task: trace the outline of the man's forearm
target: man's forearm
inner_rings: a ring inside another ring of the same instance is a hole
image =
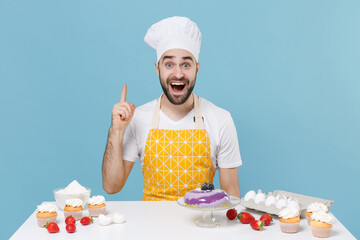
[[[108,193],[111,194],[119,192],[125,184],[125,173],[124,162],[122,156],[122,147],[124,132],[124,130],[115,130],[111,128],[109,130],[107,143],[103,159],[102,171],[103,185],[104,190]]]
[[[240,199],[240,193],[238,179],[238,168],[236,167],[234,168],[219,168],[219,173],[221,189],[225,190],[229,195],[239,197]]]

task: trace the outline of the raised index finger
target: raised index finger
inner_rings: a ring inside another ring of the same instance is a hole
[[[127,87],[126,83],[125,85],[124,83],[121,96],[120,103],[126,102]]]

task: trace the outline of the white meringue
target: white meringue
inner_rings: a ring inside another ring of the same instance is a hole
[[[253,200],[255,198],[256,194],[257,193],[253,190],[249,190],[251,191],[247,192],[244,198],[245,201]]]
[[[264,202],[265,200],[265,194],[259,191],[256,195],[254,199],[254,203],[259,204],[260,202]]]
[[[125,217],[124,215],[117,212],[113,215],[112,219],[113,223],[120,224],[125,222]]]
[[[276,198],[273,196],[271,195],[267,197],[265,201],[265,205],[268,206],[273,205],[271,204],[275,205],[276,201]]]
[[[282,198],[278,200],[277,199],[275,206],[276,208],[281,209],[287,206],[287,200],[283,198]]]
[[[100,214],[98,218],[99,220],[99,224],[105,226],[105,225],[109,225],[112,221],[112,218],[110,217],[105,216],[104,214]]]

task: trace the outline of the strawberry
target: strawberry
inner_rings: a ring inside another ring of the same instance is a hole
[[[237,216],[237,217],[240,221],[241,223],[246,224],[250,223],[252,221],[256,219],[249,213],[245,212],[240,212]]]
[[[59,232],[59,228],[57,224],[54,222],[49,222],[51,223],[47,223],[45,226],[45,227],[48,231],[50,233],[55,233]]]
[[[272,216],[269,215],[269,214],[265,214],[261,216],[259,220],[264,221],[265,226],[271,225],[270,224],[272,221]]]
[[[65,219],[65,223],[66,225],[71,224],[75,224],[75,218],[73,216],[69,216]]]
[[[80,221],[81,224],[84,225],[88,225],[93,222],[93,217],[92,216],[88,217],[90,216],[85,216],[87,217],[83,217]]]
[[[256,220],[255,220],[251,222],[250,225],[252,228],[253,229],[257,231],[260,231],[264,226],[264,221]]]
[[[76,231],[76,227],[75,224],[70,224],[66,225],[66,231],[69,233],[74,233]]]
[[[229,209],[226,214],[227,218],[230,220],[232,220],[236,218],[238,214],[236,210],[237,209]]]

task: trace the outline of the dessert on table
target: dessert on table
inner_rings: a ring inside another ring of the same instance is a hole
[[[37,213],[36,215],[38,222],[39,227],[45,227],[46,224],[50,222],[56,222],[57,214],[57,207],[53,204],[47,203],[43,203],[37,207]]]
[[[308,224],[310,224],[312,214],[315,212],[317,212],[321,211],[327,213],[328,211],[328,207],[322,203],[316,202],[312,203],[307,207],[306,213],[306,216]]]
[[[300,221],[300,213],[297,208],[285,208],[281,210],[279,214],[280,227],[282,232],[287,233],[295,233],[299,231]]]
[[[184,199],[184,205],[190,206],[193,207],[206,208],[210,208],[225,207],[230,205],[230,196],[224,191],[220,189],[215,189],[213,184],[212,183],[206,184],[208,183],[204,183],[203,185],[202,183],[201,189],[195,189],[190,191],[185,194]]]
[[[324,238],[330,237],[332,229],[332,225],[334,221],[333,217],[329,214],[324,212],[325,211],[320,211],[316,212],[313,212],[311,216],[310,226],[311,226],[313,236],[315,237]]]
[[[76,220],[80,220],[82,217],[82,209],[83,211],[82,204],[83,204],[82,200],[77,198],[72,198],[74,199],[67,199],[65,202],[64,214],[65,218],[69,216],[73,216],[75,219]]]
[[[106,210],[105,197],[101,195],[91,197],[88,201],[88,205],[89,215],[94,217],[98,217],[101,214],[105,214]]]

